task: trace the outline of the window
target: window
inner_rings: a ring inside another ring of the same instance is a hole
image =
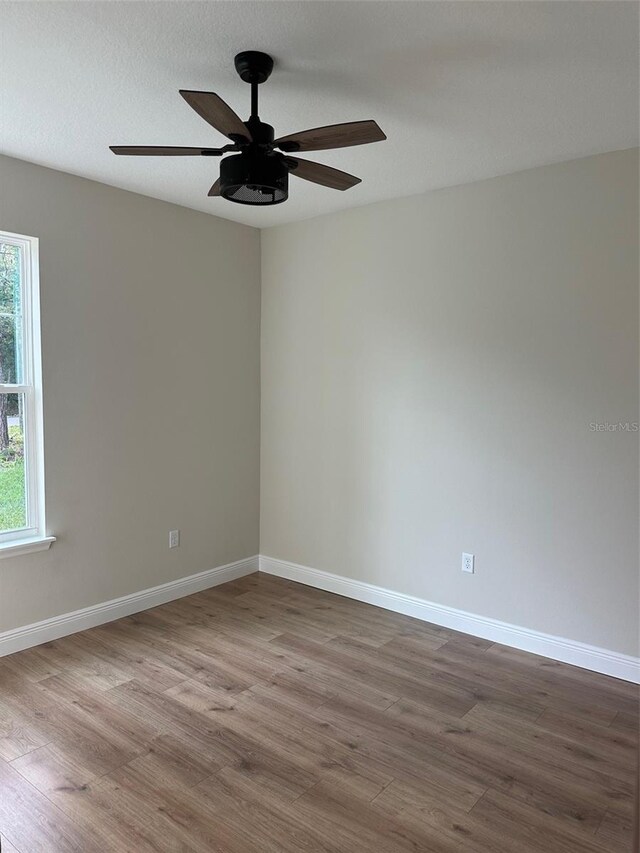
[[[38,264],[38,240],[34,238],[0,231],[0,557],[49,547],[54,538],[45,536],[44,483]]]

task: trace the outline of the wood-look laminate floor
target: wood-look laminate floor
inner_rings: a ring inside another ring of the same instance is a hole
[[[0,659],[0,826],[3,853],[302,853],[461,853],[611,853],[630,850],[638,728],[638,691],[632,685],[553,662],[266,575],[254,575],[117,622]]]

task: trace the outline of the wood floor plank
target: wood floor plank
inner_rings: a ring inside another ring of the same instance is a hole
[[[513,853],[514,849],[513,840],[499,835],[485,827],[481,821],[477,820],[452,797],[444,806],[437,796],[433,797],[431,791],[424,789],[422,785],[407,784],[403,781],[396,780],[374,800],[374,806],[384,813],[389,813],[403,822],[408,820],[417,821],[427,826],[456,851],[461,850],[477,853]]]
[[[44,745],[51,740],[52,734],[46,730],[28,715],[14,711],[9,711],[0,707],[0,759],[10,761]]]
[[[513,847],[522,853],[588,853],[601,853],[608,848],[600,843],[594,836],[575,832],[573,828],[545,816],[526,804],[514,799],[505,793],[489,789],[472,809],[471,817],[482,822],[493,832],[512,840]]]
[[[632,833],[632,821],[627,817],[623,817],[611,811],[606,813],[600,826],[596,833],[596,839],[607,845],[611,853],[628,853],[631,849],[629,845],[629,840]]]
[[[546,707],[541,703],[503,689],[497,689],[490,684],[479,682],[476,676],[450,669],[445,672],[434,670],[431,666],[432,655],[426,655],[420,643],[413,643],[410,652],[406,648],[400,651],[388,643],[378,649],[375,658],[376,665],[385,669],[388,674],[396,678],[403,676],[430,688],[428,704],[441,707],[453,716],[461,716],[479,703],[493,703],[504,706],[511,712],[526,715],[528,719],[536,719]],[[366,663],[369,653],[365,646],[351,637],[338,636],[327,647],[340,650]],[[405,681],[405,690],[397,687],[396,692],[407,698],[412,697],[424,702],[424,696],[413,690],[411,695],[407,690]],[[434,653],[451,645],[448,642],[432,648]]]
[[[567,820],[586,823],[592,833],[598,826],[606,809],[608,789],[601,785],[596,793],[588,787],[572,784],[572,776],[555,766],[549,767],[540,763],[538,758],[502,745],[499,739],[487,738],[458,722],[434,721],[428,710],[413,706],[412,714],[404,711],[401,719],[385,714],[374,715],[371,711],[354,708],[344,703],[328,703],[313,714],[345,727],[351,725],[356,732],[364,731],[377,740],[389,742],[406,753],[411,750],[414,756],[431,769],[436,767],[449,774],[468,779],[485,788],[490,785],[510,791],[513,795],[534,805],[537,809],[554,814],[563,814]]]
[[[339,646],[333,641],[323,645],[293,634],[283,634],[272,641],[273,645],[282,646],[312,661],[336,669],[349,672],[354,682],[362,681],[376,684],[392,695],[410,697],[422,701],[435,709],[445,709],[455,717],[462,715],[472,708],[476,702],[462,692],[454,689],[441,688],[437,683],[426,684],[418,677],[406,671],[394,671],[393,667],[373,655],[371,660],[366,660],[366,654],[371,654],[371,650],[364,644],[358,644],[357,650],[342,648],[347,639],[339,638]],[[351,640],[351,647],[356,642]]]
[[[526,682],[540,690],[540,694],[546,694],[547,701],[552,704],[555,697],[571,701],[589,702],[603,709],[609,709],[617,712],[635,713],[638,701],[638,687],[623,681],[596,673],[591,673],[576,667],[495,644],[484,652],[480,653],[473,649],[468,649],[464,654],[465,662],[482,666],[493,665],[492,670]],[[462,663],[462,656],[443,647],[438,651],[449,655],[451,660]]]
[[[431,747],[427,748],[411,739],[411,728],[404,743],[397,738],[393,738],[384,718],[380,720],[379,728],[372,731],[380,740],[367,740],[362,737],[362,732],[367,730],[369,722],[357,717],[353,720],[343,716],[338,721],[344,727],[341,731],[342,743],[353,749],[352,756],[366,755],[377,766],[383,767],[391,774],[406,778],[409,770],[424,777],[418,781],[426,792],[435,785],[453,802],[463,802],[468,793],[470,805],[474,803],[485,789],[486,783],[477,782],[474,790],[467,787],[472,784],[467,774],[477,772],[478,768],[470,769],[468,763]],[[536,803],[553,813],[565,813],[572,820],[581,821],[585,812],[592,815],[591,828],[597,826],[602,816],[602,809],[594,809],[590,792],[575,787],[568,790],[564,780],[556,781],[551,786],[548,774],[541,777],[535,772],[526,772],[527,768],[516,767],[521,779],[507,775],[501,761],[490,763],[487,769],[480,760],[478,764],[483,776],[492,773],[492,779],[509,790],[515,790],[521,798]],[[394,745],[384,744],[384,739],[395,740]],[[273,705],[265,710],[272,715]],[[352,722],[352,735],[347,733]]]
[[[43,645],[37,649],[43,659],[51,668],[56,670],[51,677],[67,670],[72,669],[76,677],[83,680],[87,686],[97,691],[108,689],[130,679],[129,675],[121,670],[114,664],[92,654],[88,646],[76,634]]]
[[[569,713],[559,711],[554,708],[547,708],[535,721],[537,727],[541,728],[548,732],[575,740],[605,753],[610,756],[617,756],[623,761],[627,760],[630,753],[633,754],[638,741],[637,733],[625,729],[619,730],[611,726],[605,727],[593,721],[578,719]]]
[[[489,785],[531,804],[541,811],[564,816],[569,821],[593,831],[601,819],[603,809],[614,808],[624,812],[632,807],[633,783],[629,777],[621,779],[594,765],[589,755],[569,764],[560,751],[539,748],[534,737],[527,743],[505,730],[504,719],[500,719],[495,726],[478,725],[468,721],[468,715],[458,723],[449,725],[445,723],[445,729],[420,706],[413,702],[401,700],[389,710],[389,715],[403,720],[406,730],[422,732],[448,753],[452,760],[467,762],[469,773],[482,772]]]
[[[91,835],[85,832],[46,797],[37,790],[22,776],[7,763],[0,761],[0,825],[3,831],[21,851],[32,853],[98,853],[99,849]]]
[[[636,745],[640,739],[640,716],[636,713],[630,713],[618,712],[608,726],[611,731],[618,732],[629,737]]]
[[[3,672],[32,681],[38,681],[49,676],[57,674],[62,670],[52,663],[43,651],[43,646],[25,650],[22,652],[0,658],[0,680]]]
[[[248,693],[239,698],[242,715],[248,720],[260,739],[272,744],[288,756],[289,760],[296,763],[315,776],[316,782],[324,780],[339,788],[343,788],[367,802],[372,800],[394,778],[386,769],[363,757],[343,743],[336,742],[319,723],[312,729],[312,718],[301,716],[300,707],[279,693],[278,689],[256,686]]]
[[[295,802],[297,813],[307,818],[313,825],[322,826],[326,833],[340,832],[344,840],[342,849],[362,852],[376,850],[383,850],[392,853],[403,851],[433,851],[437,853],[452,853],[456,849],[452,842],[424,821],[412,819],[405,813],[395,816],[376,807],[375,803],[364,803],[323,782]]]
[[[225,824],[232,833],[235,843],[239,845],[241,850],[264,853],[338,853],[342,849],[335,833],[325,834],[321,828],[309,824],[297,811],[294,804],[285,804],[278,798],[274,798],[271,791],[264,791],[231,769],[225,769],[218,774],[200,784],[198,790],[215,811],[223,815]]]
[[[182,789],[174,793],[153,783],[149,784],[145,777],[126,767],[102,778],[99,783],[76,795],[68,795],[63,806],[83,828],[93,831],[107,850],[130,853],[210,853],[227,853],[227,848],[217,831],[217,825],[200,810],[189,807]],[[228,847],[228,853],[241,853],[236,849]],[[203,834],[202,823],[207,825]]]
[[[179,836],[189,823],[195,824],[202,819],[194,805],[191,789],[174,790],[172,785],[162,778],[149,777],[145,772],[130,766],[125,766],[110,773],[102,782],[100,786],[101,790],[108,793],[109,800],[118,814],[126,815],[129,821],[146,837],[157,842],[161,833],[157,830],[162,826],[163,845],[170,847],[174,845],[166,843],[175,835]],[[193,849],[198,851],[206,849],[194,832],[190,840]],[[222,847],[211,838],[215,849]]]
[[[463,716],[465,723],[476,725],[482,730],[500,737],[508,734],[519,747],[535,751],[538,758],[545,756],[549,759],[577,763],[593,768],[602,774],[625,781],[631,786],[635,778],[635,760],[630,748],[620,750],[615,754],[611,744],[603,743],[595,738],[587,739],[585,732],[581,736],[554,732],[535,722],[517,720],[515,716],[509,718],[491,709],[478,705]]]
[[[542,708],[549,707],[565,710],[577,717],[593,721],[608,726],[620,710],[613,697],[609,697],[604,706],[597,702],[597,693],[578,696],[571,688],[556,684],[556,680],[552,679],[553,687],[546,683],[544,674],[538,678],[530,671],[515,663],[501,659],[491,659],[487,651],[477,655],[472,652],[461,654],[456,650],[442,646],[427,657],[423,655],[424,663],[424,674],[426,678],[461,679],[467,684],[474,684],[482,694],[497,690]],[[411,638],[397,638],[390,642],[384,649],[413,649],[420,656],[420,646]]]
[[[106,633],[100,633],[101,629],[97,628],[82,633],[75,641],[86,647],[95,657],[115,666],[122,673],[123,677],[119,683],[124,683],[128,680],[135,679],[156,689],[165,689],[178,683],[185,678],[184,673],[153,657],[147,657],[143,647],[132,642],[130,638],[124,641],[117,637],[116,632],[106,629]]]
[[[625,853],[630,844],[638,734],[638,690],[633,686],[278,578],[256,574],[0,660],[0,829],[4,853],[273,853]]]
[[[607,696],[619,696],[631,702],[633,708],[637,702],[639,687],[634,684],[599,673],[590,672],[575,666],[546,658],[496,643],[491,645],[489,649],[489,656],[495,656],[501,659],[512,661],[523,667],[543,673],[545,677],[555,677],[564,684],[572,684],[584,686],[594,695],[601,691]]]
[[[76,762],[67,750],[54,743],[35,750],[11,762],[12,768],[18,771],[31,785],[50,798],[56,791],[67,790],[81,790],[97,778],[95,774]]]

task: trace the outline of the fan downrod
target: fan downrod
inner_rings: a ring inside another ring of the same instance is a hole
[[[234,59],[235,69],[243,81],[252,84],[260,84],[265,82],[269,77],[273,69],[274,62],[271,56],[265,53],[257,51],[244,51],[237,54]]]

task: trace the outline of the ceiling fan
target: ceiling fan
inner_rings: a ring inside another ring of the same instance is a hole
[[[221,156],[229,152],[237,152],[221,161],[219,178],[209,190],[208,196],[219,196],[237,203],[255,205],[279,204],[288,198],[288,177],[290,172],[303,179],[334,189],[345,190],[359,183],[361,179],[323,164],[290,156],[291,153],[346,147],[384,140],[386,136],[374,120],[352,122],[310,129],[274,139],[274,127],[261,121],[258,115],[258,86],[269,78],[273,68],[273,59],[267,54],[256,51],[245,51],[235,55],[235,68],[241,79],[251,85],[251,115],[246,123],[217,95],[211,92],[180,90],[180,94],[203,119],[230,139],[231,143],[219,148],[205,147],[110,146],[114,154],[144,156]]]

